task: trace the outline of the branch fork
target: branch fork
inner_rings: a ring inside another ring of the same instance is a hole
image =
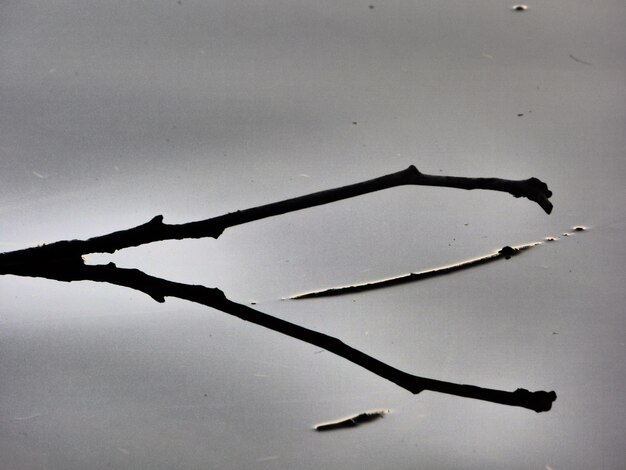
[[[552,194],[546,184],[535,178],[517,181],[494,178],[473,178],[427,175],[420,172],[412,165],[404,170],[362,182],[247,209],[200,221],[177,225],[164,224],[162,214],[136,227],[84,240],[71,240],[0,254],[0,274],[47,278],[67,282],[86,280],[113,284],[141,291],[160,303],[164,302],[166,297],[174,297],[205,305],[253,323],[322,348],[370,371],[415,394],[428,390],[530,409],[539,412],[549,410],[556,397],[555,392],[518,390],[510,392],[447,382],[416,376],[397,369],[345,344],[337,338],[299,326],[229,300],[220,289],[178,283],[154,277],[135,269],[122,269],[111,263],[104,265],[84,265],[83,256],[93,253],[112,253],[122,249],[164,240],[208,237],[217,238],[229,227],[402,185],[416,185],[437,186],[465,189],[482,189],[507,192],[516,197],[525,197],[537,203],[549,214],[553,208],[549,200]]]

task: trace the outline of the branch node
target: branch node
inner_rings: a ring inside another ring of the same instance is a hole
[[[504,246],[500,251],[499,249],[498,254],[504,256],[507,260],[518,253],[519,251],[518,249],[510,247],[511,246]]]
[[[407,172],[408,171],[412,173],[417,176],[418,175],[422,174],[421,173],[417,168],[415,165],[411,165],[407,168]]]

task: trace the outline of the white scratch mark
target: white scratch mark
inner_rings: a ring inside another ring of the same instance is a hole
[[[124,448],[118,447],[117,450],[121,453],[125,455],[129,455],[130,453],[130,451]]]
[[[278,458],[278,456],[266,456],[268,457],[263,457],[256,460],[257,463],[262,462],[270,461],[279,459]]]
[[[46,179],[50,176],[49,175],[45,175],[40,173],[36,171],[32,171],[33,174],[37,177],[41,179]]]
[[[14,417],[14,420],[19,421],[24,421],[36,418],[37,417],[42,416],[42,414],[40,413],[36,413],[26,416],[18,417]]]

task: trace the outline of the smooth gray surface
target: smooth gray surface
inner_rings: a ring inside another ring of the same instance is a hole
[[[331,1],[62,1],[2,2],[0,16],[0,251],[63,239],[89,237],[140,224],[161,213],[169,223],[184,222],[390,173],[415,163],[425,173],[543,179],[554,192],[555,211],[548,217],[535,204],[502,194],[431,188],[400,188],[227,230],[219,239],[160,243],[88,260],[92,263],[112,261],[172,280],[220,287],[233,301],[256,302],[259,310],[328,333],[394,366],[422,376],[501,389],[555,390],[559,398],[547,414],[427,392],[415,396],[328,353],[203,307],[171,299],[161,305],[131,290],[89,283],[66,284],[7,276],[0,279],[0,457],[5,469],[380,468],[506,469],[623,468],[626,421],[622,398],[626,380],[624,303],[626,203],[626,4],[621,1],[540,1],[521,14],[502,1],[392,2]],[[365,294],[308,301],[280,301],[293,293],[422,270],[486,254],[503,247],[559,236],[580,224],[590,230],[546,243],[514,259],[446,277]],[[380,407],[392,410],[383,420],[353,430],[322,434],[311,431],[316,423]]]

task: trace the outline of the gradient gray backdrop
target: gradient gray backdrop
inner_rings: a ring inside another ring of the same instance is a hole
[[[331,354],[206,308],[173,299],[161,305],[136,292],[112,286],[8,277],[0,278],[0,466],[4,469],[458,469],[621,469],[625,459],[625,347],[626,5],[623,1],[536,1],[524,12],[511,11],[511,2],[492,0],[422,1],[294,0],[8,1],[0,3],[0,251],[6,251],[61,239],[89,237],[137,225],[161,213],[169,223],[181,223],[381,175],[415,164],[425,173],[543,179],[554,192],[554,213],[547,217],[537,205],[502,194],[427,188],[400,188],[226,230],[220,239],[160,243],[87,260],[93,263],[112,261],[172,280],[220,287],[232,299],[334,336],[397,367],[422,376],[501,389],[555,390],[559,395],[551,412],[541,413],[427,392],[415,396]],[[509,261],[384,291],[312,301],[280,301],[284,297],[306,290],[377,279],[472,258],[511,245],[543,240],[547,235],[560,237]],[[311,431],[316,423],[380,407],[392,410],[385,419],[350,431],[322,434]],[[590,230],[562,238],[577,224]]]

